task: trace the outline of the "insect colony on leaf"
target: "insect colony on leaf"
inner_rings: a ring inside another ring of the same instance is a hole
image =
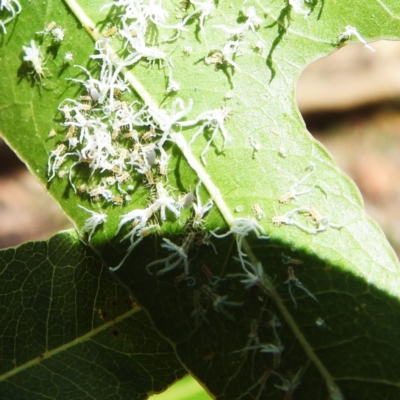
[[[193,145],[201,134],[207,132],[211,135],[200,155],[203,165],[207,165],[205,157],[218,134],[221,133],[224,147],[231,139],[225,124],[232,110],[225,106],[201,112],[195,117],[188,118],[193,109],[193,100],[174,97],[168,109],[159,109],[135,101],[130,103],[123,97],[130,92],[129,83],[120,75],[124,68],[133,67],[140,62],[169,69],[167,93],[177,92],[181,85],[173,79],[173,61],[158,43],[149,42],[146,35],[148,24],[175,32],[174,41],[184,31],[189,20],[196,18],[201,34],[205,36],[205,24],[216,6],[212,0],[192,0],[186,4],[189,14],[178,24],[168,24],[168,15],[160,3],[142,1],[137,8],[133,3],[120,0],[106,4],[103,8],[114,6],[124,8],[119,21],[105,32],[95,45],[96,53],[90,57],[100,64],[100,75],[96,79],[89,70],[79,65],[75,66],[84,77],[68,78],[73,82],[79,83],[86,92],[78,100],[64,99],[58,107],[64,118],[62,125],[67,131],[65,142],[59,144],[50,154],[48,165],[49,182],[53,179],[61,165],[67,160],[71,161],[68,172],[70,185],[76,194],[91,201],[107,202],[116,206],[128,207],[132,192],[140,185],[148,188],[149,196],[146,207],[131,209],[122,215],[115,235],[122,235],[121,243],[129,240],[127,252],[119,264],[109,269],[115,271],[122,267],[132,252],[145,238],[160,231],[164,222],[179,220],[185,209],[194,210],[185,222],[187,228],[182,237],[172,240],[164,238],[161,246],[168,254],[148,264],[146,268],[149,273],[160,277],[179,269],[184,270],[173,279],[176,284],[186,282],[193,292],[193,316],[196,326],[209,322],[208,313],[210,309],[222,317],[233,320],[242,303],[223,291],[223,282],[227,279],[237,279],[247,292],[268,297],[276,294],[276,289],[261,263],[249,259],[244,248],[245,238],[250,234],[261,240],[269,239],[260,222],[266,215],[258,202],[251,207],[255,217],[234,218],[229,231],[221,234],[211,232],[212,238],[223,238],[233,234],[242,272],[221,277],[212,275],[206,268],[207,282],[199,287],[191,274],[191,251],[204,244],[214,246],[204,228],[206,216],[213,207],[213,193],[207,201],[201,199],[200,188],[203,182],[199,179],[194,193],[190,192],[179,198],[167,184],[170,157],[164,145],[173,140],[174,133],[187,128],[195,130],[189,145]],[[229,38],[223,46],[204,57],[205,63],[232,67],[238,74],[241,70],[236,60],[241,46],[245,44],[242,35],[255,33],[263,21],[253,7],[243,8],[244,22],[237,28],[220,25],[216,27],[230,34],[238,29],[241,37]],[[273,340],[261,342],[258,337],[258,327],[252,323],[249,341],[241,352],[252,351],[257,354],[273,356],[272,369],[264,372],[258,383],[263,388],[267,379],[274,374],[282,381],[277,389],[290,392],[297,387],[300,379],[296,376],[291,380],[278,373],[283,346],[277,333],[277,323],[272,324]],[[295,225],[310,233],[318,233],[330,227],[339,228],[312,207],[300,207],[272,219],[274,225]],[[279,198],[280,204],[289,204],[312,192],[318,185],[301,189],[315,171],[311,171]],[[87,234],[89,242],[98,228],[107,222],[107,215],[79,205],[83,211],[90,214],[83,225],[80,234]],[[43,62],[39,48],[33,43],[25,51],[25,61],[30,61],[39,76]],[[287,283],[290,296],[296,305],[291,286],[301,289],[310,297],[315,298],[295,276],[293,266],[289,264]],[[111,43],[116,36],[122,39],[126,53],[124,58],[116,61]],[[84,183],[77,172],[77,166],[88,169],[90,179]],[[295,216],[307,216],[312,227],[300,225]],[[57,28],[49,24],[41,34],[52,34]],[[255,151],[262,150],[258,141],[249,138]],[[56,37],[61,38],[65,32],[61,30]],[[163,38],[167,43],[172,38]],[[187,56],[193,53],[187,49]]]

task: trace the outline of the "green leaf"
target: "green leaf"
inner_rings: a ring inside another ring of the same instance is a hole
[[[266,6],[257,1],[215,2],[215,9],[203,20],[196,1],[184,12],[172,1],[162,2],[170,17],[162,27],[149,22],[146,44],[166,53],[164,60],[150,64],[144,58],[122,72],[134,91],[121,99],[145,103],[149,126],[138,128],[140,135],[154,125],[158,140],[168,130],[168,139],[163,148],[171,158],[167,180],[154,169],[155,181],[170,185],[172,195],[193,190],[199,181],[203,182],[200,194],[203,206],[210,197],[214,203],[201,229],[193,229],[193,213],[183,212],[177,222],[167,209],[167,222],[158,214],[162,235],[185,251],[190,277],[181,274],[181,269],[155,274],[174,265],[175,260],[150,264],[174,255],[144,239],[117,274],[151,316],[159,331],[175,345],[179,360],[219,398],[278,398],[295,390],[299,398],[358,398],[392,398],[397,391],[397,330],[384,328],[388,320],[394,325],[398,315],[399,263],[380,229],[365,213],[358,189],[338,168],[326,150],[309,135],[300,116],[294,98],[295,82],[304,66],[358,36],[348,37],[349,26],[358,29],[359,39],[398,38],[400,9],[395,0],[375,2],[273,1]],[[0,117],[4,136],[44,184],[47,180],[46,166],[49,152],[64,140],[62,127],[58,139],[46,139],[49,132],[63,116],[55,110],[62,99],[83,94],[82,86],[56,79],[56,75],[87,78],[83,72],[66,67],[58,54],[46,64],[52,74],[37,85],[18,53],[42,27],[42,20],[55,20],[68,30],[60,49],[75,50],[77,63],[86,66],[93,49],[89,37],[76,27],[76,19],[96,39],[113,26],[120,28],[122,10],[115,6],[99,12],[102,2],[77,2],[68,0],[61,10],[59,3],[40,4],[20,15],[15,22],[15,32],[3,46],[0,54],[7,71],[0,79],[0,87],[7,95],[0,99]],[[142,176],[132,170],[132,201],[117,207],[101,200],[95,208],[87,194],[75,194],[66,178],[47,183],[49,190],[81,230],[88,216],[78,205],[108,213],[108,221],[96,230],[91,244],[112,268],[124,258],[124,238],[135,226],[123,226],[116,236],[121,216],[155,203],[158,194],[142,182]],[[71,179],[76,186],[84,183],[94,189],[105,175],[81,165],[72,168]],[[113,62],[118,63],[133,52],[117,35],[111,38]],[[256,286],[244,291],[243,277],[261,262],[263,275]],[[168,128],[168,119],[180,97],[186,107],[193,99],[192,109]],[[253,233],[271,238],[241,237],[239,223],[253,224]],[[191,15],[180,35],[164,26],[180,22],[186,15]],[[209,110],[219,110],[220,122],[196,118]],[[221,235],[231,229],[237,239],[203,236],[211,231]],[[172,78],[181,84],[178,93],[166,92]],[[242,250],[248,263],[235,261]],[[59,170],[70,172],[73,159]],[[117,146],[133,146],[121,138]],[[31,26],[30,31],[18,29],[18,25]],[[379,320],[372,331],[370,323]]]
[[[146,399],[150,393],[160,392],[185,373],[177,360],[170,345],[155,332],[148,319],[132,299],[128,291],[116,282],[108,271],[99,264],[97,256],[86,246],[81,243],[75,233],[67,231],[55,236],[47,241],[27,243],[18,247],[0,251],[1,299],[2,310],[0,322],[0,390],[2,398],[13,399],[31,398],[40,399],[49,398],[100,399],[117,398]]]
[[[151,400],[174,400],[178,399],[203,400],[208,400],[211,398],[204,391],[202,387],[189,375],[172,386],[165,392],[153,396]]]

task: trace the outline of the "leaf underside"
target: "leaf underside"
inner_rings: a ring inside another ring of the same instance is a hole
[[[356,187],[338,168],[328,153],[306,130],[295,103],[294,90],[296,79],[306,65],[338,48],[340,35],[349,26],[355,26],[366,40],[398,37],[400,9],[395,1],[335,3],[314,0],[302,5],[311,12],[306,19],[285,1],[273,1],[263,7],[261,2],[217,2],[213,14],[204,21],[204,33],[198,15],[189,20],[187,28],[176,40],[167,41],[174,34],[164,28],[154,29],[156,43],[173,61],[173,77],[182,85],[178,93],[166,94],[169,69],[160,63],[150,66],[143,60],[129,69],[142,85],[123,97],[127,101],[150,101],[168,113],[178,96],[186,104],[193,99],[193,108],[184,118],[191,120],[204,111],[229,107],[230,113],[224,124],[231,140],[224,144],[220,131],[205,156],[206,167],[201,156],[211,134],[210,129],[201,134],[191,146],[186,146],[200,126],[185,127],[173,133],[164,148],[171,157],[167,182],[175,194],[193,191],[200,178],[203,182],[200,194],[203,204],[211,197],[215,204],[205,219],[204,231],[227,232],[237,218],[256,218],[270,240],[247,237],[246,252],[251,263],[261,262],[273,285],[274,295],[267,295],[258,286],[244,290],[242,265],[237,260],[237,244],[232,236],[222,239],[210,238],[217,250],[200,243],[189,252],[190,278],[182,276],[182,268],[160,275],[149,275],[145,265],[172,254],[160,248],[163,240],[156,236],[143,240],[116,274],[147,312],[159,332],[175,345],[176,354],[186,369],[200,380],[217,399],[281,398],[284,393],[295,392],[295,398],[343,398],[372,398],[393,399],[398,391],[398,331],[399,265],[380,228],[365,214],[361,197]],[[85,74],[62,61],[61,52],[74,50],[75,62],[95,72],[96,62],[87,58],[93,53],[93,42],[83,29],[76,29],[83,19],[74,5],[55,2],[31,2],[8,29],[11,36],[4,36],[0,52],[2,62],[0,113],[1,133],[81,230],[88,215],[76,205],[107,212],[108,220],[94,235],[92,243],[104,262],[113,267],[123,258],[126,244],[120,240],[130,231],[126,226],[115,236],[121,216],[134,209],[146,207],[151,198],[149,189],[139,179],[131,200],[120,207],[100,202],[94,203],[84,194],[75,195],[67,178],[48,181],[47,160],[50,152],[64,140],[65,129],[58,124],[64,120],[56,108],[65,97],[76,98],[83,93],[81,86],[62,79],[70,76],[85,80]],[[21,48],[52,19],[67,29],[66,38],[57,51],[50,52],[46,66],[51,74],[39,84],[21,60]],[[223,49],[232,35],[219,27],[240,28],[246,22],[245,11],[253,5],[261,21],[257,29],[245,31],[231,63],[209,64],[204,59]],[[114,7],[99,12],[102,2],[80,3],[84,13],[99,31],[119,25],[120,10]],[[186,210],[176,222],[170,212],[161,229],[164,236],[180,246],[187,236],[190,212]],[[171,25],[184,14],[178,2],[165,1],[163,5],[169,12]],[[291,214],[297,224],[272,225],[272,218]],[[316,210],[327,222],[321,230],[307,210]],[[282,345],[283,349],[279,354],[261,350],[260,344]],[[219,295],[235,303],[219,308],[214,304]],[[88,175],[87,170],[78,168],[76,174],[84,182]],[[250,343],[251,326],[256,326],[257,339]],[[60,133],[56,138],[46,138],[53,127]],[[289,191],[295,191],[296,197],[280,202]],[[301,383],[292,388],[288,385],[297,375]],[[112,39],[116,49],[120,46],[118,36]],[[281,326],[273,328],[272,320],[279,320]],[[90,184],[101,177],[95,173]],[[149,271],[155,273],[161,264]]]
[[[2,308],[0,340],[1,358],[0,386],[2,398],[13,399],[31,398],[100,399],[119,398],[146,399],[149,394],[160,391],[185,374],[169,344],[160,338],[144,314],[131,298],[128,290],[117,284],[106,268],[102,267],[93,251],[80,242],[75,232],[65,231],[47,241],[27,243],[18,247],[5,250],[0,253],[0,263]]]

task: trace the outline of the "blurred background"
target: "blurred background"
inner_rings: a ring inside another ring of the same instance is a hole
[[[400,254],[400,173],[400,42],[379,41],[373,44],[376,53],[371,52],[362,45],[348,45],[333,54],[310,65],[300,77],[297,89],[298,104],[309,130],[333,155],[340,167],[355,181],[363,195],[367,212],[380,224],[398,255]],[[26,241],[47,238],[60,230],[73,227],[58,206],[4,142],[0,138],[0,248],[14,246]],[[161,400],[189,398],[193,400],[209,398],[195,381],[188,377],[153,400]]]
[[[400,254],[400,201],[400,42],[380,41],[374,43],[375,53],[367,49],[361,44],[349,45],[307,67],[299,79],[297,90],[298,104],[310,132],[329,149],[342,169],[354,179],[364,197],[367,212],[380,224],[397,253]],[[69,228],[71,225],[57,205],[3,141],[0,138],[0,248],[14,246],[24,241],[46,238],[60,230]]]

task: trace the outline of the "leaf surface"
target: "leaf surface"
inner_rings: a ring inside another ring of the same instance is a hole
[[[98,258],[88,247],[83,245],[74,231],[65,231],[46,241],[27,243],[15,248],[0,251],[1,298],[2,312],[0,323],[0,351],[1,355],[0,388],[2,398],[15,399],[30,398],[43,399],[48,398],[95,399],[123,398],[144,399],[150,394],[161,391],[185,374],[169,344],[160,338],[144,314],[132,299],[128,291],[116,282],[108,271],[99,264]]]
[[[357,188],[338,168],[328,153],[306,130],[295,103],[294,90],[296,79],[306,65],[345,43],[347,27],[356,28],[362,40],[398,37],[400,9],[395,1],[357,2],[270,2],[266,7],[260,2],[216,2],[214,11],[202,20],[202,12],[193,13],[182,33],[154,25],[146,40],[167,56],[160,62],[142,59],[124,73],[134,92],[127,99],[145,102],[162,135],[162,125],[173,113],[174,102],[180,97],[186,107],[193,99],[193,107],[171,127],[165,149],[171,157],[168,179],[174,193],[193,191],[200,179],[202,205],[210,198],[215,202],[205,220],[204,230],[196,231],[193,237],[197,240],[188,256],[191,275],[187,280],[180,269],[157,276],[149,275],[145,265],[172,255],[150,241],[143,241],[117,273],[127,283],[142,306],[147,309],[160,332],[175,343],[178,356],[188,370],[199,378],[217,398],[279,398],[282,394],[295,391],[300,397],[363,398],[375,391],[389,398],[399,389],[392,372],[398,368],[382,368],[382,359],[394,359],[397,332],[389,332],[381,323],[371,332],[371,320],[382,314],[385,321],[396,321],[399,292],[399,264],[381,230],[366,214]],[[31,19],[33,32],[44,28],[28,12],[16,21],[15,34],[0,50],[9,67],[0,84],[6,95],[0,106],[3,134],[41,181],[47,182],[46,164],[49,152],[55,148],[54,141],[45,139],[60,114],[55,111],[61,99],[78,94],[82,88],[56,80],[54,70],[44,86],[36,85],[25,72],[18,84],[15,71],[21,68],[21,59],[15,50],[28,42],[33,33],[16,29],[23,19]],[[118,208],[102,202],[93,205],[87,197],[74,193],[66,179],[53,179],[48,185],[50,191],[80,229],[88,216],[76,204],[107,211],[108,221],[94,235],[92,242],[112,268],[124,255],[116,250],[129,229],[125,227],[115,236],[121,216],[132,210],[143,208],[155,198],[135,174],[136,187],[130,202]],[[68,7],[96,40],[111,26],[120,27],[120,8],[114,7],[99,11],[102,2],[68,2]],[[205,244],[202,232],[213,230],[220,235],[235,227],[240,218],[258,223],[270,240],[247,237],[242,240],[210,238],[218,253]],[[92,47],[89,37],[77,29],[72,15],[64,11],[60,21],[71,34],[61,47],[75,44],[76,60],[85,66]],[[177,223],[167,209],[168,218],[160,230],[180,247],[192,232],[184,229],[190,222],[189,211],[183,212]],[[245,268],[234,259],[241,248],[254,268],[261,261],[267,284],[244,290]],[[207,110],[227,110],[228,117],[223,119],[223,128],[215,122],[199,131],[203,123],[188,124]],[[195,1],[186,12],[167,0],[163,4],[169,13],[168,25],[172,25],[198,9]],[[51,20],[56,13],[56,3],[51,2],[33,11]],[[116,63],[128,55],[117,37],[112,39]],[[178,93],[166,93],[171,76],[181,84]],[[47,68],[63,69],[61,76],[72,70],[61,66],[57,55]],[[85,170],[77,167],[77,184],[85,181]],[[89,184],[99,183],[101,175],[95,173]],[[161,262],[149,270],[154,274],[164,266]],[[251,25],[249,21],[253,11],[259,19]],[[348,359],[349,348],[357,361]],[[272,345],[285,348],[274,353]],[[221,300],[235,302],[222,307]],[[132,260],[141,260],[134,269]],[[300,10],[310,11],[306,18]],[[347,38],[357,40],[357,34]],[[299,265],[289,259],[302,261]]]

